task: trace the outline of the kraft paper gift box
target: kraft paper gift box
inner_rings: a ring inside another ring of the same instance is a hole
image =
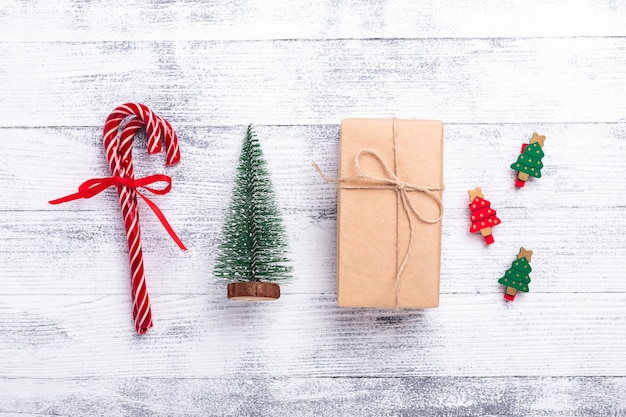
[[[430,120],[357,119],[342,120],[338,191],[337,268],[338,304],[345,307],[408,308],[433,308],[439,305],[441,237],[443,162],[443,122]]]

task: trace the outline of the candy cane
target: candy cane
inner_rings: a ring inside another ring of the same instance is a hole
[[[177,136],[170,124],[165,120],[155,114],[145,105],[136,103],[127,103],[116,108],[109,116],[105,125],[104,134],[106,143],[106,137],[116,137],[119,126],[126,117],[133,116],[138,118],[145,124],[146,130],[146,138],[148,142],[148,154],[160,153],[162,151],[161,142],[161,137],[165,141],[166,149],[166,165],[170,166],[180,161],[180,152]],[[107,148],[105,143],[105,147],[109,163],[115,163],[115,155],[112,154],[113,148]],[[111,166],[112,172],[115,167]]]
[[[156,194],[166,194],[171,188],[171,178],[163,174],[159,174],[135,180],[132,162],[132,142],[137,132],[145,127],[149,153],[162,152],[161,140],[165,141],[166,153],[166,165],[171,165],[180,161],[180,153],[177,136],[169,123],[155,114],[145,105],[134,103],[128,103],[116,108],[108,117],[104,127],[104,146],[112,177],[88,180],[79,187],[79,192],[50,202],[52,204],[58,204],[81,198],[90,198],[102,191],[110,186],[116,186],[123,215],[127,236],[130,263],[133,316],[137,333],[144,334],[153,326],[150,303],[146,285],[140,234],[137,196],[141,197],[155,213],[170,235],[182,250],[186,248],[175,233],[158,207],[144,195],[137,191],[138,186]],[[155,189],[148,186],[156,182],[167,182],[165,189]],[[126,122],[120,133],[119,131],[125,120]]]
[[[153,326],[150,302],[145,281],[145,274],[143,262],[143,255],[140,234],[137,195],[136,191],[128,187],[117,187],[118,194],[125,225],[129,250],[129,255],[131,275],[131,286],[133,317],[137,333],[144,334]],[[134,172],[132,162],[132,145],[135,134],[145,126],[143,120],[132,118],[124,127],[120,135],[118,150],[118,165],[113,166],[113,160],[109,160],[112,174],[125,178],[134,179]],[[146,132],[146,138],[149,143],[151,137]],[[105,136],[105,149],[107,146],[107,136]],[[124,121],[120,119],[118,126]],[[117,137],[117,128],[114,133]]]
[[[148,145],[148,153],[157,153],[162,151],[161,138],[166,142],[166,164],[170,165],[180,161],[180,154],[177,137],[170,125],[144,105],[131,103],[117,107],[107,118],[104,129],[104,147],[112,174],[123,178],[134,179],[134,174],[132,166],[132,141],[137,131],[145,126]],[[133,316],[137,332],[142,334],[152,327],[151,309],[146,284],[139,224],[139,217],[136,191],[126,186],[118,187],[118,193],[126,229],[129,251],[131,274],[131,286],[133,306]],[[124,128],[118,142],[117,137],[119,128],[124,119],[129,116],[133,117]]]

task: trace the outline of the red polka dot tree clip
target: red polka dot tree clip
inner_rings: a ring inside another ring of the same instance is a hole
[[[544,156],[543,148],[546,137],[535,132],[533,134],[529,144],[523,143],[520,154],[518,157],[517,161],[510,165],[512,169],[518,172],[515,184],[516,188],[522,188],[530,176],[537,178],[541,178],[541,169],[543,168],[542,159]]]
[[[484,239],[487,245],[495,242],[492,234],[492,228],[500,224],[501,220],[496,215],[496,210],[493,209],[490,202],[484,198],[480,187],[468,191],[470,201],[469,206],[471,213],[471,220],[470,233],[480,232]]]

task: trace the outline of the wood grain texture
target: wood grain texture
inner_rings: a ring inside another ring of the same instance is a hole
[[[0,414],[44,416],[62,415],[69,416],[100,415],[115,416],[185,416],[208,415],[235,416],[321,416],[435,416],[464,417],[469,415],[519,417],[537,417],[541,416],[572,417],[591,415],[622,417],[626,411],[623,394],[626,389],[626,381],[621,378],[438,378],[401,377],[397,378],[287,378],[265,379],[247,378],[235,379],[183,379],[153,378],[68,380],[22,379],[0,381]],[[20,393],[16,395],[6,395],[10,392]]]
[[[620,336],[626,332],[626,294],[614,294],[519,294],[514,303],[504,301],[501,294],[443,294],[439,308],[432,310],[400,310],[354,309],[337,307],[335,294],[291,294],[286,290],[278,301],[249,303],[227,300],[224,286],[207,285],[206,295],[164,295],[151,290],[155,327],[145,336],[135,336],[129,295],[89,296],[85,295],[1,296],[0,343],[3,359],[1,378],[179,377],[188,378],[216,377],[227,378],[304,377],[493,376],[624,376],[626,372],[626,339]],[[141,370],[134,366],[140,358]]]
[[[45,1],[8,0],[0,14],[0,415],[137,416],[147,415],[356,416],[626,416],[626,175],[626,4],[609,0],[500,2],[495,0],[393,1],[258,2],[253,0],[203,1]],[[444,212],[440,309],[405,311],[339,308],[336,304],[335,262],[336,190],[323,182],[310,166],[315,160],[330,177],[337,174],[340,119],[358,117],[436,118],[445,121]],[[102,148],[101,128],[109,111],[126,101],[142,101],[173,123],[181,139],[182,164],[165,169],[163,156],[148,157],[145,144],[135,145],[136,174],[166,173],[174,179],[173,191],[154,198],[190,250],[181,253],[146,207],[140,205],[147,277],[156,327],[143,338],[133,334],[125,234],[114,190],[54,208],[46,201],[73,192],[84,179],[109,175]],[[281,299],[268,303],[241,303],[226,299],[226,287],[211,276],[246,124],[255,122],[284,216],[293,259],[294,281],[281,287]],[[534,130],[546,135],[543,177],[516,191],[511,163]],[[502,220],[489,247],[469,230],[468,190],[480,186]],[[530,290],[507,304],[498,282],[522,246],[534,251]]]
[[[598,0],[569,1],[565,0],[510,2],[494,0],[482,0],[467,2],[451,0],[414,2],[410,0],[364,2],[351,0],[312,2],[301,0],[285,2],[263,2],[252,0],[221,0],[208,2],[196,0],[147,2],[140,0],[93,0],[89,1],[71,0],[52,4],[44,0],[5,0],[0,18],[0,41],[45,41],[174,40],[307,39],[358,38],[542,37],[551,36],[621,36],[625,34],[626,5],[620,1]]]
[[[251,122],[259,124],[336,124],[343,117],[415,117],[440,119],[452,123],[623,122],[626,103],[626,37],[609,38],[493,39],[429,39],[282,41],[200,41],[0,43],[0,88],[4,95],[0,103],[0,127],[43,126],[101,126],[107,114],[118,104],[129,101],[142,101],[176,125],[217,126]]]

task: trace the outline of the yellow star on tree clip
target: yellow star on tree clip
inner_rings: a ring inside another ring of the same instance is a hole
[[[530,141],[530,143],[539,143],[539,145],[543,148],[546,137],[545,135],[540,135],[536,132],[534,132]]]
[[[526,258],[529,263],[530,263],[533,252],[532,250],[527,250],[523,247],[521,247],[517,257],[518,259],[525,258]]]
[[[472,190],[468,190],[469,198],[470,196],[470,201],[472,201],[477,197],[483,198],[484,196],[482,192],[480,187],[476,187],[476,188]]]

